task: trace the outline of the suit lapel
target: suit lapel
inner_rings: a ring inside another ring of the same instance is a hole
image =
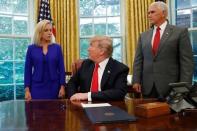
[[[101,90],[105,89],[104,88],[105,83],[107,82],[110,76],[112,67],[113,65],[113,60],[114,59],[110,58],[105,68],[101,81]]]
[[[148,49],[152,55],[153,56],[154,56],[152,52],[152,38],[153,32],[153,28],[151,28],[148,33],[147,38],[147,45]]]
[[[172,32],[172,31],[171,27],[168,23],[164,31],[161,39],[160,42],[157,53],[155,57],[158,55],[161,50],[165,45],[166,41],[169,37]]]

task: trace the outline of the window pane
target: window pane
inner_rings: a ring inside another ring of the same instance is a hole
[[[92,16],[93,15],[94,1],[95,0],[80,0],[80,16]]]
[[[18,83],[23,83],[24,81],[24,62],[15,62],[15,75],[14,79],[15,77],[15,82]]]
[[[119,0],[107,0],[107,15],[110,16],[115,16],[120,15],[120,5]]]
[[[12,18],[10,17],[4,16],[0,16],[0,34],[11,34],[12,32]]]
[[[13,41],[10,39],[0,39],[0,48],[1,46],[0,53],[0,60],[13,60]]]
[[[22,14],[27,14],[27,0],[14,0],[13,3],[13,13]]]
[[[197,27],[197,8],[193,9],[193,19],[192,24],[193,22],[193,27]]]
[[[106,33],[106,18],[95,18],[94,21],[95,25],[94,26],[95,30],[95,34],[98,35],[105,35]]]
[[[189,33],[191,34],[191,42],[193,46],[193,49],[194,55],[197,55],[197,31],[193,31]]]
[[[183,10],[177,11],[176,25],[186,27],[190,27],[190,18],[191,10],[187,9],[189,10]]]
[[[116,5],[120,4],[120,0],[105,0],[107,5]]]
[[[94,12],[94,16],[106,16],[106,9],[105,0],[95,0],[95,5]]]
[[[175,1],[177,5],[177,16],[176,21],[177,19],[176,23],[177,25],[187,27],[191,29],[192,30],[188,33],[190,33],[191,43],[193,48],[194,58],[195,67],[194,72],[194,81],[197,81],[197,30],[195,29],[197,26],[197,8],[194,6],[197,6],[197,0],[175,0]],[[188,9],[183,9],[183,8],[187,8]]]
[[[0,0],[0,13],[8,13],[8,14],[12,13],[12,2],[11,1],[13,0]]]
[[[121,48],[122,43],[120,38],[114,38],[113,41],[113,55],[112,55],[114,59],[119,60],[117,61],[122,61],[122,46]]]
[[[12,84],[13,82],[13,63],[11,62],[0,62],[0,84]]]
[[[88,58],[88,55],[87,50],[89,46],[89,39],[80,39],[80,57],[83,59]]]
[[[177,2],[177,7],[178,9],[190,7],[190,0],[177,0],[176,4]]]
[[[30,39],[15,39],[15,56],[14,54],[15,58],[13,59],[18,60],[25,60],[25,58],[27,47],[30,42]]]
[[[28,18],[26,17],[21,17],[18,16],[14,17],[14,34],[27,34],[27,26]]]
[[[81,18],[80,21],[80,36],[88,36],[93,34],[93,23],[92,18]]]
[[[191,5],[193,6],[197,6],[197,0],[191,0]]]
[[[0,101],[9,100],[13,100],[14,98],[14,87],[12,86],[4,85],[6,86],[0,85]]]
[[[31,0],[0,0],[0,36],[1,34],[0,43],[0,96],[0,100],[5,100],[14,99],[14,94],[16,91],[16,98],[24,98],[24,91],[22,91],[24,88],[21,89],[16,86],[22,87],[24,79],[24,63],[26,51],[31,38],[27,38],[30,33],[29,34],[30,21],[32,21],[30,15],[33,13],[29,13],[29,9],[33,9],[33,4],[31,3],[35,3]],[[16,87],[17,91],[13,89]],[[24,36],[26,38],[21,38]]]
[[[87,49],[89,45],[88,39],[93,36],[98,35],[109,35],[109,36],[118,38],[120,42],[119,43],[122,44],[121,40],[122,34],[121,35],[120,10],[120,0],[79,0],[80,8],[80,56],[82,58],[86,58],[88,57],[87,53]],[[116,45],[114,50],[118,52],[120,54],[115,53],[115,57],[120,60],[122,59],[121,56],[122,54],[121,49],[122,49],[121,45],[119,46]],[[118,43],[118,40],[116,40],[117,42]]]
[[[120,35],[120,17],[108,17],[108,35]]]
[[[197,65],[196,67],[197,63],[197,56],[194,56],[194,65],[195,63],[194,72],[194,79],[193,77],[194,81],[197,81]]]
[[[25,95],[24,97],[24,85],[16,85],[16,99],[24,99]]]

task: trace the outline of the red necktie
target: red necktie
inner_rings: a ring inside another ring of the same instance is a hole
[[[157,27],[156,32],[154,38],[152,51],[155,56],[156,54],[159,46],[160,40],[160,27]]]
[[[91,92],[98,92],[98,72],[99,64],[95,64],[95,66],[92,79]]]

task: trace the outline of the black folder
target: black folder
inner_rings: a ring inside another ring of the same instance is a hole
[[[96,123],[104,123],[121,122],[127,122],[136,121],[136,117],[128,114],[127,112],[115,106],[105,106],[103,107],[94,107],[84,108],[86,113],[88,117],[91,121],[91,122],[95,124]]]

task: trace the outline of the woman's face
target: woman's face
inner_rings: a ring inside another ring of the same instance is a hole
[[[51,24],[47,24],[43,32],[42,31],[41,41],[51,41],[52,35],[52,28]]]

